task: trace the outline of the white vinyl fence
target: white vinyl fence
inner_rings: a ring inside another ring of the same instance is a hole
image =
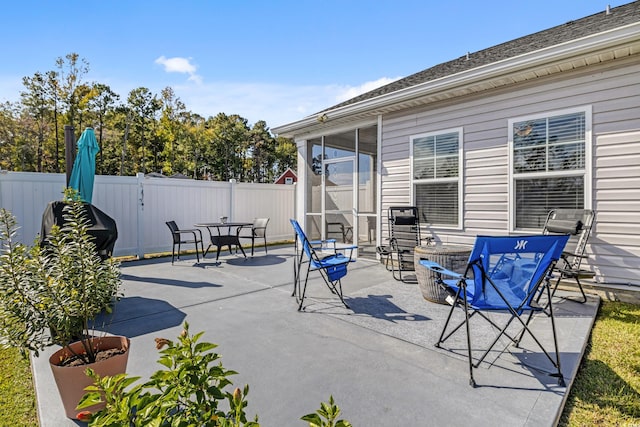
[[[180,228],[193,228],[194,224],[204,222],[218,222],[220,216],[227,216],[230,221],[252,222],[253,218],[270,217],[267,229],[267,241],[292,240],[293,234],[289,220],[295,216],[295,185],[258,184],[227,182],[199,181],[187,179],[151,178],[139,174],[133,177],[96,176],[92,204],[116,220],[118,237],[114,250],[114,256],[134,255],[141,258],[146,254],[171,251],[171,236],[165,222],[174,219]],[[31,244],[40,232],[42,215],[49,201],[61,200],[66,178],[65,174],[56,174],[1,171],[0,176],[0,206],[12,212],[21,228],[17,237],[24,243]],[[208,237],[204,228],[203,235]]]

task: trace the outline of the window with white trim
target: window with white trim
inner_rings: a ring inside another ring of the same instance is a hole
[[[553,113],[543,116],[528,117],[509,120],[509,144],[511,155],[511,182],[512,230],[542,229],[548,212],[552,209],[565,208],[581,209],[586,207],[587,201],[589,173],[588,163],[590,127],[590,108]]]
[[[413,199],[420,212],[421,221],[432,225],[459,228],[461,220],[461,209],[462,187],[461,181],[462,171],[462,128],[418,135],[410,137]]]

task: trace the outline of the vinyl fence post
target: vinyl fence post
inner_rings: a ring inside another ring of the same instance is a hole
[[[230,186],[229,187],[229,211],[228,215],[230,221],[235,221],[237,220],[234,215],[235,209],[235,199],[236,183],[237,183],[236,179],[230,179],[229,182]]]
[[[136,250],[138,259],[143,259],[145,253],[144,230],[144,173],[136,173],[137,183],[137,201],[138,199],[137,208],[137,246]]]

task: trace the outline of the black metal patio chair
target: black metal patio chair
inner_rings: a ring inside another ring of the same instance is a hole
[[[181,245],[184,244],[195,244],[196,255],[197,257],[197,262],[199,262],[198,243],[200,243],[203,255],[204,257],[204,252],[202,234],[201,230],[197,229],[180,229],[177,225],[175,221],[167,221],[166,224],[171,232],[173,245],[172,250],[172,265],[176,254],[175,248],[178,247],[177,258],[180,259]],[[192,235],[192,238],[187,237]]]

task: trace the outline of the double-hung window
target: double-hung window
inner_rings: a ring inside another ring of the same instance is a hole
[[[509,120],[510,173],[511,225],[511,230],[538,229],[543,227],[548,211],[557,208],[569,208],[580,209],[588,207],[590,158],[591,112],[589,107]]]
[[[462,128],[448,130],[412,136],[410,140],[411,154],[411,166],[413,198],[420,213],[421,221],[432,225],[456,228],[461,228],[462,194]]]

